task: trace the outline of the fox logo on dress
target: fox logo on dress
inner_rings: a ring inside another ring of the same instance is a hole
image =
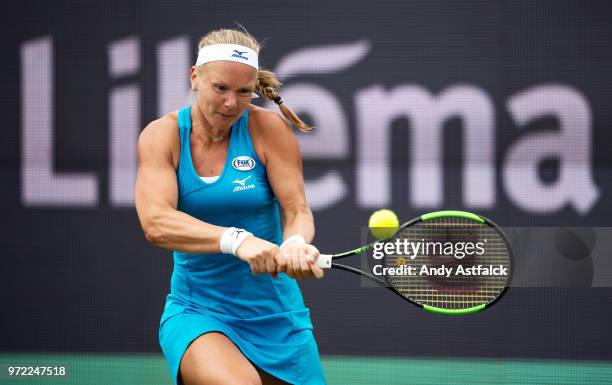
[[[246,185],[246,181],[252,177],[252,175],[249,175],[249,176],[243,179],[237,179],[232,182],[238,184],[238,185],[234,187],[233,192],[241,191],[250,189],[255,188],[255,183],[247,184]]]
[[[243,171],[248,171],[254,168],[256,163],[254,159],[248,156],[238,156],[232,160],[232,165],[236,170]]]

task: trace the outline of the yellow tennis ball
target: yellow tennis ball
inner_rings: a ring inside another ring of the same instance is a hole
[[[370,217],[368,225],[370,231],[375,238],[380,239],[385,239],[389,238],[393,236],[397,230],[399,226],[399,222],[398,218],[394,212],[388,209],[380,209],[382,210],[375,211]]]

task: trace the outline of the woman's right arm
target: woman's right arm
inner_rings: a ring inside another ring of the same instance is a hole
[[[175,121],[168,117],[164,117],[149,124],[141,133],[137,144],[138,162],[138,167],[135,190],[135,205],[141,225],[147,239],[154,244],[163,248],[193,253],[219,253],[219,240],[225,228],[206,223],[177,210],[178,192],[176,172],[173,162],[173,148],[178,151],[178,131]]]

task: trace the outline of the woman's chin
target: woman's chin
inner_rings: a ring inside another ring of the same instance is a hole
[[[221,128],[222,129],[226,129],[230,128],[237,119],[234,117],[229,118],[223,117],[219,119],[216,119],[216,122],[215,127]]]

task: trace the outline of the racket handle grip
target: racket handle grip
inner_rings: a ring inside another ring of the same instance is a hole
[[[332,259],[332,255],[324,254],[320,254],[316,262],[317,266],[321,268],[331,268]]]

